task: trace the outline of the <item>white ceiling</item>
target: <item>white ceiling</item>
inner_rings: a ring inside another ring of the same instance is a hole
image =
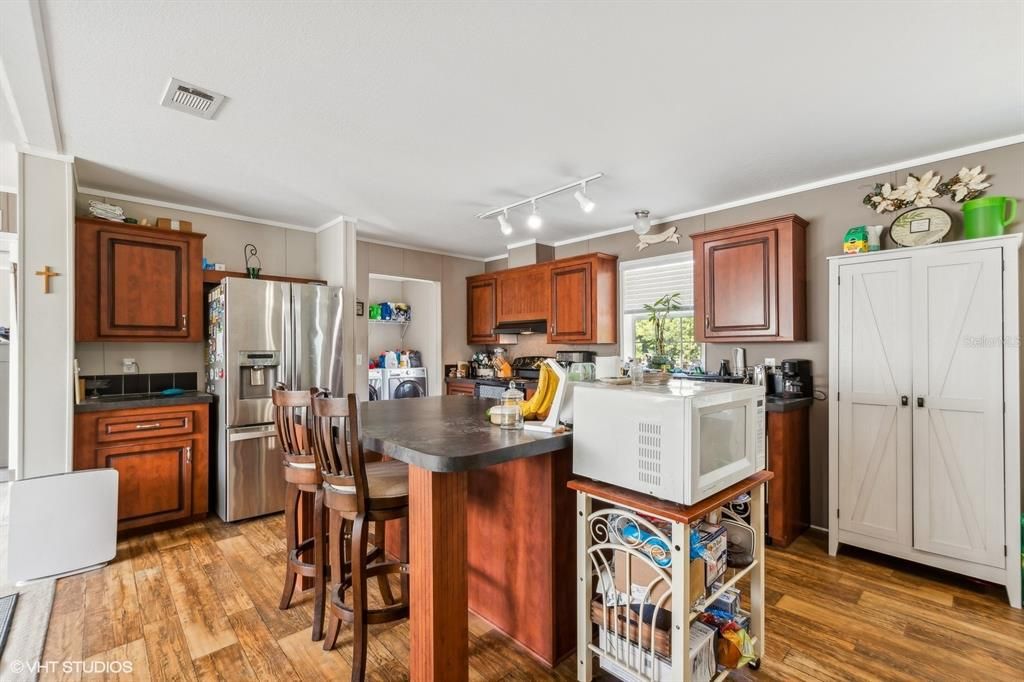
[[[63,151],[76,156],[80,185],[314,227],[344,214],[360,219],[365,236],[479,256],[501,254],[506,243],[534,237],[550,242],[624,226],[638,206],[666,216],[1024,132],[1024,5],[1019,2],[906,3],[430,2],[49,2],[42,9]],[[590,189],[599,209],[584,217],[569,194],[541,202],[546,225],[536,234],[524,227],[522,211],[513,216],[516,234],[502,238],[494,221],[476,220],[477,213],[601,170],[607,175]],[[211,122],[159,107],[159,99],[171,75],[226,94],[230,100]]]

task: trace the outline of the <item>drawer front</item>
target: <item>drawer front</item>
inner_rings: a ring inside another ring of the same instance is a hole
[[[168,412],[131,414],[97,418],[97,442],[115,442],[156,437],[176,436],[194,433],[194,416],[192,411],[184,410],[179,412]]]

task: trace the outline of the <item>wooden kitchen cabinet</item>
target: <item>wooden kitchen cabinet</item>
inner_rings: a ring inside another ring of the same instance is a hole
[[[551,301],[548,322],[548,343],[583,343],[592,344],[617,343],[617,258],[604,254],[590,254],[582,257],[558,260],[550,263],[550,289]]]
[[[806,221],[794,214],[692,235],[694,248],[695,330],[698,342],[801,341],[806,339],[806,305],[805,282],[806,273],[805,236]]]
[[[497,308],[496,318],[498,323],[547,320],[549,314],[551,281],[547,263],[516,268],[498,273],[496,294]]]
[[[465,395],[471,397],[475,395],[475,383],[471,380],[454,381],[450,380],[446,382],[446,395]]]
[[[497,336],[492,332],[497,323],[496,315],[497,311],[497,277],[494,273],[467,277],[467,343],[474,344],[497,343]]]
[[[76,225],[76,341],[201,341],[203,337],[203,307],[202,234],[127,225],[104,220],[78,219]]]
[[[118,497],[118,531],[124,531],[188,520],[206,515],[209,507],[209,469],[208,464],[209,406],[206,402],[194,404],[82,412],[75,413],[74,446],[74,469],[113,468],[119,472]]]

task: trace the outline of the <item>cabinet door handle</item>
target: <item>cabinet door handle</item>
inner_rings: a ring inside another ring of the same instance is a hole
[[[182,320],[182,328],[187,330],[188,326],[187,319],[187,314],[183,312],[181,316]]]
[[[918,396],[916,400],[917,404],[917,407],[921,408],[925,406],[925,398],[922,396]]]
[[[905,395],[901,395],[901,405],[906,407],[909,403],[909,397]]]
[[[144,423],[136,424],[135,427],[137,430],[152,429],[161,427],[161,423],[157,422],[153,422],[151,423]]]
[[[705,317],[705,328],[706,330],[710,328],[710,315],[706,314]]]
[[[186,462],[191,465],[192,461],[192,447],[184,447],[184,453],[186,457]]]

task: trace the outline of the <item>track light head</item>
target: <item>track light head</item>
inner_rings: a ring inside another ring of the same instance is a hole
[[[634,231],[639,235],[643,235],[649,232],[651,226],[651,222],[649,216],[649,210],[635,210],[635,219],[633,225]]]
[[[580,188],[573,195],[579,204],[581,209],[586,213],[591,213],[596,207],[596,203],[586,195],[586,183],[581,183]]]
[[[532,211],[527,220],[527,224],[531,229],[536,230],[542,227],[543,223],[543,219],[537,211],[535,200],[532,204]]]
[[[503,235],[508,236],[513,233],[513,228],[509,221],[507,217],[507,210],[504,214],[499,214],[498,219],[500,230]]]

